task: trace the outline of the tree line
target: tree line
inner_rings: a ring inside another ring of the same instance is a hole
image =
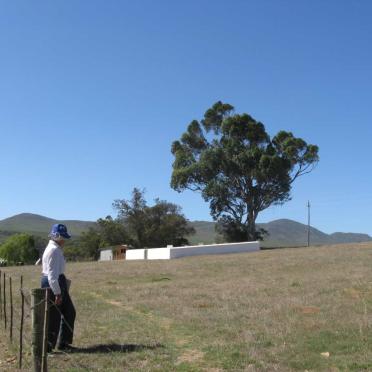
[[[180,246],[189,244],[187,237],[195,233],[194,229],[183,214],[180,206],[160,199],[155,199],[154,204],[150,207],[144,197],[145,191],[135,187],[132,192],[131,199],[118,199],[113,202],[113,207],[117,214],[115,218],[108,216],[97,220],[96,226],[83,233],[79,240],[72,246],[66,245],[66,254],[76,259],[81,258],[98,259],[101,248],[122,244],[125,244],[133,248],[144,248],[163,247],[170,244],[176,246]]]
[[[80,236],[67,241],[64,250],[66,258],[72,260],[95,260],[99,258],[100,249],[111,246],[125,244],[133,248],[145,248],[163,247],[169,244],[179,246],[189,244],[187,237],[195,233],[194,229],[183,214],[180,206],[157,198],[150,207],[145,198],[145,191],[134,187],[130,200],[120,199],[114,201],[112,205],[117,213],[117,217],[108,216],[97,220],[95,226],[90,228]],[[21,263],[28,264],[34,263],[42,253],[48,241],[46,237],[35,236],[28,234],[16,234],[6,239],[0,247],[0,258],[12,265]]]
[[[155,247],[161,247],[171,244],[175,246],[180,246],[189,244],[187,237],[195,233],[194,228],[189,223],[183,214],[180,206],[157,198],[150,207],[145,198],[145,191],[134,187],[130,200],[118,199],[113,202],[113,208],[117,213],[116,217],[108,216],[97,220],[95,226],[90,228],[79,237],[67,241],[64,248],[64,253],[67,259],[74,260],[95,260],[99,258],[101,248],[123,244],[127,245],[132,248]],[[35,262],[42,253],[47,243],[47,237],[40,237],[27,234],[17,234],[8,238],[0,247],[0,258],[13,265],[18,263],[31,264]]]

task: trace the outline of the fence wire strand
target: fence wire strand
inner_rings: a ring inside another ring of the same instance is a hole
[[[31,289],[23,287],[23,278],[18,275],[11,275],[3,270],[0,271],[1,281],[1,289],[0,304],[1,310],[0,315],[3,326],[3,333],[7,342],[9,350],[14,356],[14,360],[19,364],[21,342],[20,338],[22,338],[22,356],[21,354],[22,369],[30,370],[32,362],[31,357],[31,333],[32,329],[30,320],[31,318]],[[21,334],[22,312],[22,296],[23,298],[23,313],[22,336]],[[5,330],[4,318],[6,314],[7,320],[7,326]],[[12,328],[10,321],[12,312],[13,314]],[[8,280],[12,282],[12,288],[8,285]],[[10,331],[12,331],[12,341],[10,337]],[[4,284],[6,284],[6,288],[4,292]],[[9,301],[11,297],[13,301]]]
[[[11,276],[13,283],[13,329],[13,341],[11,342],[9,337],[10,327],[9,321],[10,313],[10,304],[8,300],[9,292],[8,282],[7,282],[5,295],[3,289],[4,284],[3,277],[4,271],[0,271],[1,277],[0,318],[0,323],[3,329],[2,333],[7,336],[10,351],[14,353],[14,359],[18,361],[20,346],[19,341],[21,329],[22,313],[21,306],[23,297],[23,303],[24,309],[23,314],[22,337],[22,370],[30,370],[33,363],[31,354],[32,344],[31,312],[37,307],[45,303],[45,298],[32,306],[31,301],[31,289],[26,287],[20,287],[15,280],[19,279],[22,284],[21,276],[15,275],[6,275],[7,281]],[[61,350],[54,353],[52,359],[48,353],[47,357],[48,363],[52,369],[58,369],[60,358],[64,358],[71,368],[76,369],[93,370],[75,359],[72,354]],[[73,328],[66,319],[58,306],[51,299],[48,302],[49,307],[56,309],[69,330],[73,333]],[[8,320],[6,330],[4,327],[4,302],[6,302],[6,312]]]

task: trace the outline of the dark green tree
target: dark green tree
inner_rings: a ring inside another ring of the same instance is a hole
[[[147,221],[146,231],[147,247],[163,247],[169,244],[176,246],[180,246],[190,244],[186,236],[193,234],[195,232],[194,228],[190,226],[181,211],[181,207],[163,200],[155,199],[155,205],[146,209]]]
[[[6,259],[10,264],[14,264],[18,262],[29,263],[34,263],[38,259],[39,255],[38,251],[35,247],[35,241],[33,236],[28,234],[17,234],[10,237],[1,245],[0,250],[0,258]]]
[[[261,239],[264,231],[256,229],[256,220],[259,213],[272,205],[280,205],[289,200],[292,183],[299,177],[312,171],[319,159],[317,146],[306,143],[303,139],[295,137],[291,132],[281,131],[271,139],[262,123],[257,121],[247,114],[235,114],[233,106],[218,101],[212,108],[208,109],[200,122],[196,120],[192,121],[180,140],[173,142],[171,151],[175,158],[171,181],[171,187],[180,192],[186,189],[200,192],[205,201],[209,202],[212,218],[217,221],[217,228],[227,241],[240,241]]]
[[[94,228],[90,228],[87,232],[82,233],[78,245],[79,247],[78,252],[71,251],[76,254],[79,253],[86,258],[92,258],[96,260],[99,258],[100,248],[122,244],[130,244],[131,240],[126,229],[120,221],[115,220],[110,216],[98,219]]]
[[[137,188],[134,188],[132,192],[132,196],[131,200],[119,199],[115,200],[113,204],[113,208],[117,211],[118,215],[118,219],[127,229],[129,234],[133,240],[133,246],[137,248],[147,247],[146,226],[148,226],[147,215],[146,211],[147,209],[146,201],[144,198],[144,191]]]
[[[131,200],[114,200],[113,207],[118,211],[118,219],[127,230],[131,238],[132,245],[137,248],[148,247],[162,247],[170,244],[175,245],[181,245],[188,244],[187,236],[195,232],[193,228],[189,225],[187,220],[181,212],[181,208],[178,206],[169,202],[156,199],[154,206],[148,206],[144,197],[144,191],[134,187]]]
[[[74,246],[71,250],[67,250],[71,257],[71,259],[73,255],[75,259],[90,259],[97,260],[100,254],[99,251],[100,248],[103,247],[103,239],[97,228],[90,227],[88,231],[82,233],[79,239],[77,246]]]
[[[39,253],[39,257],[41,258],[46,247],[48,243],[48,239],[46,237],[42,236],[40,236],[34,235],[35,248]]]
[[[108,216],[104,219],[100,218],[97,222],[97,229],[101,239],[100,248],[104,247],[117,245],[122,244],[130,244],[131,240],[127,231],[124,225],[117,220],[115,220],[110,216]]]

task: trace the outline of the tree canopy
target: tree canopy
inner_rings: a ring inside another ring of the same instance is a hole
[[[92,258],[96,261],[99,257],[99,252],[100,248],[122,244],[130,244],[131,240],[127,232],[127,229],[119,221],[115,220],[110,216],[98,219],[95,228],[89,228],[88,232],[83,232],[79,240],[79,252],[75,252],[82,254],[87,258]]]
[[[32,235],[26,234],[17,234],[8,238],[0,247],[0,258],[6,259],[10,264],[14,264],[18,262],[29,263],[34,263],[39,256],[38,250],[35,247],[35,241]]]
[[[302,139],[294,136],[291,132],[281,131],[271,138],[265,129],[264,125],[247,114],[236,114],[232,105],[219,101],[206,111],[201,121],[193,120],[179,140],[173,142],[171,152],[175,156],[171,181],[171,187],[180,192],[187,189],[200,192],[205,201],[209,202],[212,217],[218,221],[218,229],[224,236],[227,241],[240,241],[261,239],[264,231],[257,231],[255,222],[259,213],[272,205],[280,205],[289,200],[292,184],[297,178],[313,170],[319,159],[317,145],[308,144]]]
[[[176,246],[188,244],[187,236],[196,232],[188,223],[179,206],[163,200],[155,199],[155,204],[149,207],[144,197],[144,191],[134,187],[132,193],[132,197],[130,200],[120,199],[114,201],[113,206],[118,211],[118,216],[117,220],[120,221],[127,230],[132,245],[137,248],[146,247],[163,247],[169,245],[174,245]]]
[[[188,244],[187,236],[195,232],[194,228],[189,225],[179,206],[160,199],[155,199],[153,206],[149,206],[145,200],[144,191],[137,188],[133,188],[131,199],[119,199],[114,201],[113,206],[117,213],[117,218],[108,217],[97,219],[96,226],[83,233],[78,243],[66,247],[65,251],[69,258],[78,259],[84,258],[99,259],[100,248],[124,244],[135,248],[154,247],[164,247],[171,244],[176,246]]]

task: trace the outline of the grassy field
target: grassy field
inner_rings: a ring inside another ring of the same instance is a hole
[[[82,263],[69,263],[67,274],[73,281],[71,292],[77,311],[76,335],[75,344],[78,348],[77,353],[52,355],[49,359],[50,370],[79,371],[320,371],[353,371],[372,370],[372,244],[360,244],[298,249],[287,249],[264,251],[255,253],[187,258],[171,261]],[[7,273],[24,274],[27,288],[38,286],[40,267],[6,268]],[[10,354],[2,349],[1,358],[9,358]]]

